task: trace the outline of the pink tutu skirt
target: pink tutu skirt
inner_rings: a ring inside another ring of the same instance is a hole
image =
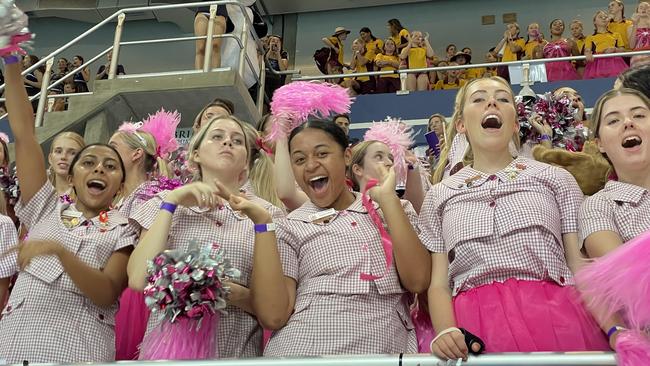
[[[584,307],[576,290],[572,287],[563,287],[552,282],[538,281],[524,281],[510,279],[505,282],[482,286],[458,294],[453,301],[457,325],[480,337],[486,344],[486,352],[492,353],[507,352],[543,352],[602,351],[609,350],[607,338],[596,322]]]
[[[587,62],[584,74],[584,79],[611,78],[618,77],[618,75],[629,67],[621,57],[612,57],[608,58],[604,58],[596,59],[592,62]]]
[[[122,294],[119,301],[120,305],[115,317],[115,336],[116,360],[138,360],[139,347],[142,342],[147,326],[150,312],[145,303],[143,293],[127,288]]]
[[[579,79],[578,74],[571,62],[565,61],[560,61],[556,62],[552,62],[546,63],[547,80],[550,82],[556,81],[567,80],[574,80]]]

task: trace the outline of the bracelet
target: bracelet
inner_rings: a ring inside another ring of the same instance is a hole
[[[543,141],[550,141],[551,139],[549,135],[543,134],[542,136],[541,134],[540,140]]]
[[[461,333],[463,332],[458,328],[456,327],[450,327],[437,334],[437,336],[431,341],[430,346],[430,350],[431,350],[434,343],[442,336],[449,333],[456,331],[457,331]]]
[[[276,227],[275,223],[269,223],[267,224],[256,224],[254,225],[254,229],[256,234],[259,234],[267,232],[274,232],[276,231]]]
[[[8,55],[2,57],[4,61],[5,65],[13,64],[17,63],[21,61],[21,59],[19,56],[13,55]]]
[[[623,330],[627,330],[628,329],[621,326],[613,326],[608,330],[607,335],[608,339],[612,337],[616,332]]]
[[[172,203],[167,202],[163,202],[160,207],[161,210],[163,210],[167,211],[173,215],[177,207],[177,205]]]

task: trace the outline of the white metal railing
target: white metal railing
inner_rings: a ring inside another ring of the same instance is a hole
[[[552,353],[515,353],[489,354],[478,356],[470,356],[466,362],[456,361],[442,361],[432,355],[422,354],[376,355],[350,355],[311,357],[265,358],[256,358],[232,360],[163,361],[156,361],[118,362],[117,364],[125,364],[137,366],[364,366],[368,365],[379,366],[428,366],[457,365],[480,366],[574,366],[613,366],[617,365],[614,353],[596,352],[574,353]],[[85,363],[84,366],[115,366],[116,363],[99,364]]]
[[[251,70],[255,69],[253,62],[246,53],[248,41],[251,34],[259,52],[261,43],[255,32],[249,32],[252,27],[252,20],[249,16],[244,5],[235,0],[222,0],[218,1],[199,2],[127,8],[121,9],[54,51],[21,73],[24,76],[44,65],[46,69],[41,85],[41,91],[28,99],[32,101],[43,95],[47,95],[39,100],[35,121],[37,127],[42,125],[46,102],[46,98],[57,98],[56,94],[48,97],[47,92],[58,86],[111,51],[114,51],[108,73],[108,79],[115,79],[119,58],[120,46],[128,46],[145,44],[166,43],[203,39],[228,38],[234,38],[240,48],[238,64],[238,71],[243,78],[245,70],[243,62],[247,62]],[[210,5],[210,18],[208,30],[206,36],[192,37],[183,37],[122,42],[121,40],[123,24],[127,14],[155,10],[161,10],[183,8],[189,8]],[[54,83],[50,84],[51,68],[55,58],[65,51],[102,27],[116,19],[117,23],[113,45],[98,54],[66,74]],[[229,5],[239,5],[245,19],[241,38],[231,34],[214,35],[213,24],[217,5]],[[264,89],[265,62],[260,61],[260,74],[254,74],[258,89],[257,107],[261,111],[263,107]],[[210,72],[212,42],[206,42],[203,72]],[[271,69],[270,72],[280,75],[293,74],[301,73],[295,70],[280,72]],[[0,92],[5,88],[4,83],[0,88]],[[6,117],[5,113],[0,119]],[[87,95],[90,93],[81,93]]]
[[[586,56],[566,56],[568,57],[548,58],[502,62],[471,64],[449,66],[420,68],[416,69],[399,69],[392,71],[377,71],[357,73],[350,73],[310,76],[304,76],[291,79],[297,81],[325,80],[366,76],[377,76],[394,74],[398,74],[402,80],[401,87],[401,91],[406,91],[405,80],[407,75],[413,73],[420,73],[436,71],[461,70],[477,68],[492,68],[504,66],[522,66],[522,73],[528,72],[530,65],[539,64],[544,64],[553,62],[586,60]],[[644,50],[642,51],[635,51],[606,54],[593,54],[594,59],[602,58],[617,57],[629,57],[643,55],[650,55],[650,50]],[[526,80],[526,76],[521,79]]]

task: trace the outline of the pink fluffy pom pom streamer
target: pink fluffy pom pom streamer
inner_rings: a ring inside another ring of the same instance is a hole
[[[650,365],[650,340],[646,334],[636,331],[624,331],[619,334],[616,340],[617,363],[621,366],[645,366]]]
[[[623,312],[631,328],[640,329],[650,326],[650,271],[648,265],[650,258],[650,230],[627,242],[612,252],[600,258],[580,271],[576,276],[576,281],[583,295],[600,316],[608,317],[618,312]]]
[[[367,131],[364,136],[364,141],[378,141],[386,144],[394,157],[395,171],[398,181],[402,183],[406,181],[406,177],[408,170],[405,158],[405,153],[414,144],[413,132],[411,127],[400,121],[389,117],[385,121],[379,122],[373,122],[373,124]]]
[[[158,155],[164,158],[171,153],[177,150],[179,146],[178,142],[175,137],[176,129],[181,120],[181,116],[177,111],[171,112],[167,112],[162,108],[153,115],[149,115],[143,122],[143,124],[140,130],[151,134],[154,138],[158,146]]]
[[[200,320],[192,319],[185,317],[179,317],[175,322],[171,323],[164,321],[159,325],[144,338],[140,348],[140,354],[139,358],[142,360],[197,360],[214,359],[218,358],[217,341],[216,335],[221,313],[214,313],[216,314],[206,315]]]
[[[267,136],[266,141],[274,141],[280,138],[288,136],[293,129],[306,122],[311,115],[321,118],[326,118],[332,114],[338,114],[349,113],[353,98],[349,95],[347,89],[334,84],[297,81],[283,86],[275,91],[271,105],[271,111],[273,116],[271,133]]]

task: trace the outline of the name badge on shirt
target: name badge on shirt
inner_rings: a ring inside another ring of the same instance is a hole
[[[67,209],[62,212],[62,215],[67,217],[74,218],[78,218],[82,217],[83,213],[79,211]]]
[[[309,219],[311,222],[315,222],[320,221],[333,216],[336,215],[337,211],[335,209],[331,208],[330,209],[322,211],[309,215]]]

